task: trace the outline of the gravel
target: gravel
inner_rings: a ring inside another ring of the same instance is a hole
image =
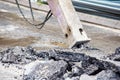
[[[20,47],[16,46],[18,47],[9,48],[4,50],[0,52],[0,64],[1,68],[0,70],[2,71],[0,74],[1,75],[0,79],[3,79],[2,75],[3,76],[7,76],[7,74],[9,74],[9,78],[5,77],[4,80],[14,80],[18,79],[21,80],[89,80],[120,80],[120,65],[116,65],[120,63],[119,60],[115,60],[116,56],[120,56],[120,48],[117,48],[114,54],[108,56],[104,56],[108,58],[101,58],[101,59],[94,56],[88,55],[84,52],[87,50],[81,52],[81,50],[76,50],[66,49],[68,50],[60,49],[56,49],[44,51],[37,51],[31,47]],[[15,74],[16,70],[20,72]],[[10,77],[11,75],[12,77],[12,78]],[[92,51],[91,52],[92,54]]]

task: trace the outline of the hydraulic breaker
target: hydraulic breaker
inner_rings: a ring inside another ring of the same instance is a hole
[[[66,39],[67,45],[68,43],[69,48],[80,46],[82,44],[89,42],[90,40],[87,35],[83,28],[79,18],[77,14],[77,13],[74,8],[71,0],[47,0],[47,2],[53,14],[57,19],[61,27],[63,32]]]

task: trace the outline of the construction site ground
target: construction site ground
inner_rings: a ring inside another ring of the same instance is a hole
[[[21,15],[15,3],[6,2],[9,0],[3,0],[1,1],[0,2],[0,80],[88,80],[114,80],[120,80],[120,47],[120,34],[120,30],[107,27],[101,25],[93,24],[89,22],[85,21],[81,21],[82,25],[83,25],[84,29],[91,40],[88,44],[87,46],[92,48],[78,49],[65,49],[68,48],[67,43],[65,39],[65,37],[57,20],[54,16],[52,16],[42,29],[37,29],[41,26],[34,26],[26,22]],[[42,10],[34,9],[35,20],[37,20],[33,23],[41,23],[44,19],[47,13],[45,10]],[[32,22],[30,11],[30,9],[22,6],[22,10],[25,14],[26,18]],[[79,11],[78,16],[82,16],[79,14],[85,14],[80,12]],[[86,18],[91,19],[90,17],[85,16]],[[116,51],[114,49],[118,48]],[[24,0],[21,1],[22,2],[23,1],[24,4]],[[43,9],[46,8],[45,6]],[[118,25],[117,22],[116,25]],[[27,47],[30,46],[32,47]],[[42,51],[45,50],[47,51]]]
[[[31,46],[37,49],[44,50],[42,49],[57,48],[67,48],[68,46],[66,45],[65,38],[61,30],[61,28],[58,23],[56,18],[53,16],[46,24],[41,30],[37,28],[37,27],[30,24],[25,21],[19,12],[19,11],[15,4],[10,3],[8,2],[0,1],[0,50],[1,50],[5,48],[17,46]],[[103,51],[107,54],[113,53],[114,52],[116,48],[120,46],[120,30],[117,29],[107,28],[103,26],[98,25],[89,23],[90,22],[83,22],[83,21],[81,22],[84,28],[88,35],[91,40],[88,46],[95,48],[97,48]],[[43,21],[47,13],[38,10],[34,10],[35,17],[36,23],[39,23]],[[31,19],[31,15],[29,9],[29,8],[22,7],[22,10],[27,18],[32,21]],[[39,25],[38,27],[40,27]]]

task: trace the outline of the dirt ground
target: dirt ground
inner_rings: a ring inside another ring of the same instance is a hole
[[[40,30],[38,29],[34,26],[27,23],[21,16],[16,6],[17,5],[15,5],[0,1],[0,49],[7,48],[7,47],[22,46],[31,46],[37,49],[41,49],[58,48],[67,48],[66,41],[65,43],[65,38],[57,21],[55,17],[52,17],[45,26],[44,28]],[[99,49],[105,52],[106,54],[113,53],[116,48],[120,46],[120,32],[116,32],[111,29],[111,30],[100,28],[91,24],[84,22],[82,22],[84,28],[88,35],[91,39],[90,43],[87,45]],[[39,22],[43,21],[46,13],[37,11],[34,11],[37,22]],[[29,18],[31,17],[29,11],[29,9],[22,7],[24,13],[27,14],[26,17]]]

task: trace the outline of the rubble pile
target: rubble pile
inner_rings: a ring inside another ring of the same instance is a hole
[[[86,54],[80,50],[78,51],[72,50],[68,50],[56,49],[45,51],[37,51],[30,47],[24,48],[26,47],[17,47],[13,48],[9,48],[5,50],[0,52],[0,58],[1,64],[9,64],[8,69],[10,65],[17,65],[22,66],[23,73],[19,74],[22,80],[120,80],[120,47],[116,49],[115,53],[111,55],[107,56],[106,56],[103,58],[97,58]],[[20,79],[17,77],[15,77],[15,79]]]

